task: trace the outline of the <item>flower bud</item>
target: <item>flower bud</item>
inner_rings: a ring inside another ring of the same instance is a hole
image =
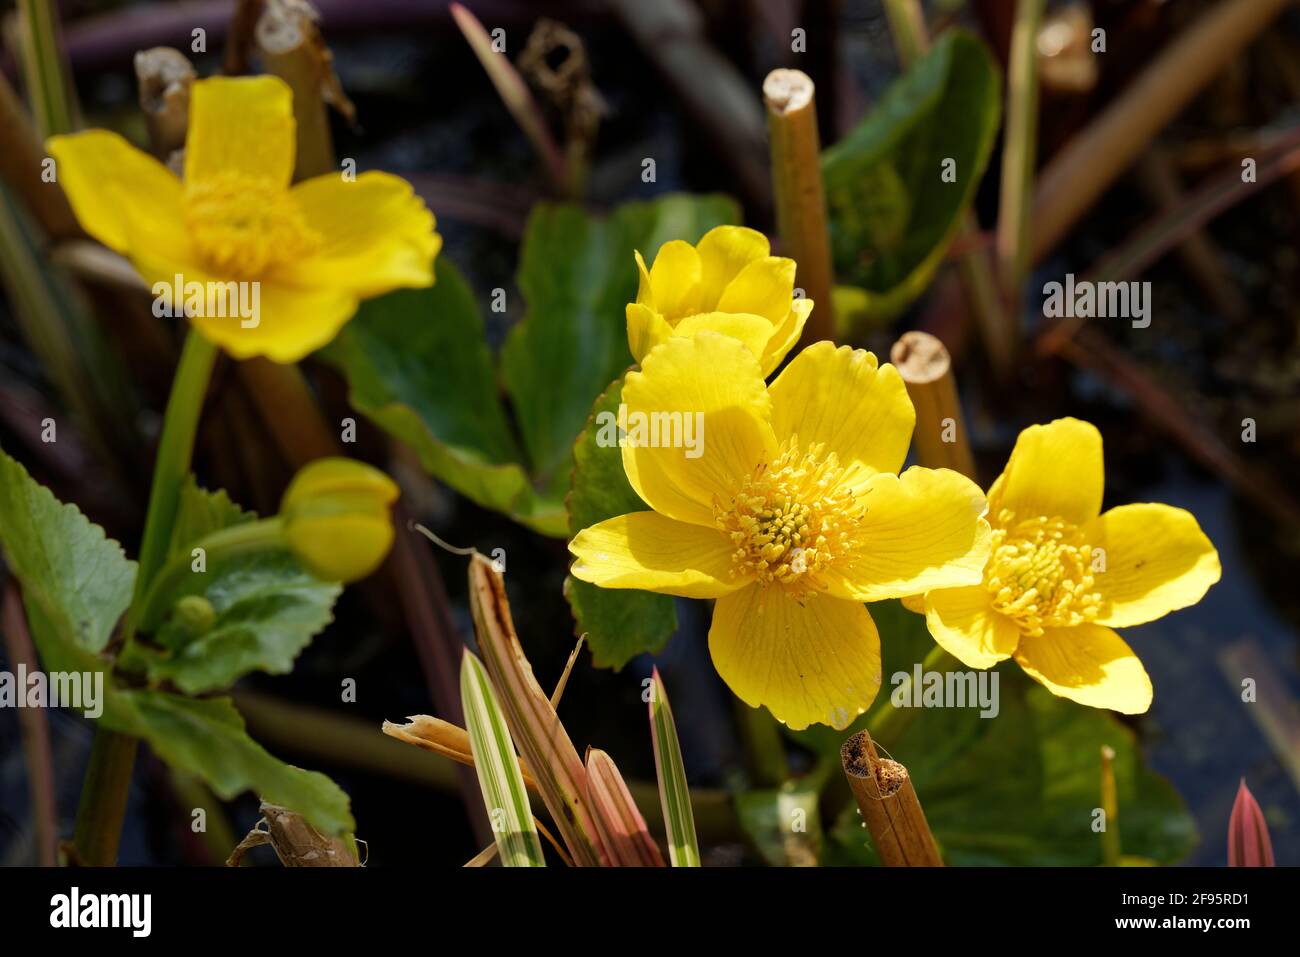
[[[327,458],[311,462],[295,476],[285,493],[280,512],[286,541],[295,554],[317,576],[325,580],[351,582],[366,577],[384,560],[395,538],[389,508],[398,497],[399,489],[387,475],[369,465],[345,458]]]

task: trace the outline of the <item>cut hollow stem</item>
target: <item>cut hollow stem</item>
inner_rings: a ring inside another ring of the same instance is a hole
[[[841,751],[843,769],[875,848],[885,866],[944,866],[906,768],[895,760],[879,758],[869,733],[864,730],[846,739]]]

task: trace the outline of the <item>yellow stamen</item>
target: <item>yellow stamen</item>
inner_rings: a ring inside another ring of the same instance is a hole
[[[857,526],[866,509],[842,483],[843,472],[834,453],[826,453],[822,445],[814,445],[801,452],[796,438],[789,439],[773,462],[762,464],[749,475],[729,501],[714,500],[715,523],[734,542],[733,574],[756,578],[761,584],[777,584],[792,590],[800,602],[826,587],[817,575],[855,550]]]
[[[297,205],[288,192],[265,181],[233,173],[224,173],[211,179],[187,186],[184,219],[189,232],[206,266],[216,275],[244,280],[258,279],[274,266],[307,256],[319,249],[321,238],[306,223]]]
[[[995,523],[992,552],[985,581],[995,610],[1013,619],[1025,635],[1040,636],[1045,628],[1068,627],[1091,621],[1098,615],[1101,599],[1096,590],[1092,566],[1093,550],[1083,539],[1078,527],[1057,517],[1037,517],[1017,521],[1009,511],[1003,510]]]

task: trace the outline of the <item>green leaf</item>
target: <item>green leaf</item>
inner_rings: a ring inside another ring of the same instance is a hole
[[[1106,744],[1114,749],[1123,853],[1172,864],[1185,856],[1196,840],[1195,827],[1182,801],[1167,780],[1145,767],[1132,732],[1108,713],[1057,698],[1026,676],[1013,661],[999,665],[999,714],[981,719],[978,708],[923,708],[888,751],[908,769],[933,832],[948,863],[955,865],[1100,865],[1101,837],[1092,831],[1093,809],[1100,806],[1100,748]],[[934,647],[921,616],[905,611],[897,601],[870,605],[882,636],[884,684],[876,704],[866,717],[867,726],[888,703],[894,674],[910,671]],[[876,860],[851,803],[835,822],[830,863],[871,863]],[[861,718],[851,729],[826,735],[799,733],[792,736],[835,760],[842,740],[864,723]]]
[[[652,741],[660,799],[671,863],[675,867],[700,867],[700,855],[689,788],[686,777],[675,723],[665,687],[656,667],[653,672],[653,688],[649,706]]]
[[[463,655],[460,679],[461,699],[476,772],[502,864],[508,867],[543,867],[545,863],[529,800],[513,742],[485,669],[477,657],[468,651]]]
[[[192,576],[198,587],[188,584],[168,601],[172,605],[183,596],[198,594],[210,604],[214,618],[198,629],[174,616],[162,625],[154,639],[162,650],[140,648],[140,656],[152,681],[172,681],[185,693],[196,694],[229,687],[238,678],[255,670],[280,675],[292,670],[294,659],[332,619],[332,607],[343,587],[337,583],[320,581],[286,550],[251,556],[241,556]]]
[[[0,449],[0,541],[9,570],[22,585],[24,604],[28,610],[34,639],[43,654],[56,642],[97,655],[105,648],[119,619],[130,603],[136,570],[135,563],[127,560],[120,545],[106,536],[102,528],[86,519],[74,505],[60,503],[49,490],[35,482],[23,467]]]
[[[224,490],[212,492],[198,486],[192,473],[182,486],[168,554],[186,549],[205,536],[225,528],[255,520],[256,514],[244,510],[232,501]]]
[[[425,469],[476,503],[508,514],[544,534],[564,535],[564,512],[558,496],[545,502],[533,486],[511,433],[497,389],[493,358],[485,340],[483,323],[474,295],[454,265],[442,256],[436,266],[437,282],[429,289],[402,290],[366,302],[322,356],[339,367],[348,380],[352,406],[416,451]]]
[[[639,653],[660,651],[678,626],[672,597],[638,590],[601,588],[569,576],[563,587],[580,635],[585,632],[595,666],[619,669]],[[567,502],[570,538],[585,528],[615,516],[648,509],[627,481],[618,444],[599,442],[600,414],[617,415],[623,382],[621,377],[597,399],[586,425],[573,447],[574,464],[571,489]]]
[[[545,475],[567,470],[574,437],[582,430],[593,401],[632,361],[627,345],[625,305],[636,298],[638,279],[633,253],[637,248],[650,260],[663,242],[678,238],[694,243],[713,226],[736,221],[739,212],[733,200],[720,196],[669,195],[652,201],[623,204],[606,218],[593,218],[577,206],[538,204],[530,218],[521,254],[518,284],[529,307],[526,318],[510,330],[501,358],[503,380],[513,402],[534,474]]]
[[[527,317],[511,329],[501,355],[500,377],[512,401],[524,447],[519,449],[497,387],[497,373],[474,294],[444,255],[436,265],[437,282],[431,289],[400,291],[366,302],[337,339],[321,353],[348,378],[352,406],[415,450],[428,471],[476,503],[502,512],[542,534],[564,538],[568,528],[564,508],[572,443],[582,428],[593,400],[632,361],[626,343],[625,304],[635,299],[638,282],[633,249],[653,251],[667,239],[697,240],[709,228],[738,218],[735,202],[720,196],[669,195],[649,202],[625,204],[603,219],[589,216],[578,206],[539,204],[532,213],[522,249],[518,282],[528,306]]]
[[[1000,118],[1000,75],[992,56],[978,39],[963,30],[946,30],[929,52],[891,86],[863,121],[841,141],[823,153],[822,168],[831,227],[832,250],[838,281],[865,289],[870,302],[859,318],[868,323],[897,316],[925,289],[956,232],[988,162]],[[955,183],[941,180],[945,160],[955,160]]]
[[[104,723],[116,731],[141,737],[173,768],[200,775],[220,798],[228,800],[247,790],[255,792],[261,800],[292,809],[321,831],[338,837],[356,830],[347,795],[325,775],[291,766],[272,756],[246,734],[243,718],[228,698],[198,700],[148,689],[144,690],[115,690],[113,711],[106,710]]]

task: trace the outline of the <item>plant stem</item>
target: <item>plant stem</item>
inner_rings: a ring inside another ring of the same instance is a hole
[[[841,751],[841,759],[845,774],[875,848],[885,866],[944,866],[906,767],[891,759],[879,759],[869,732],[864,730],[848,738]]]
[[[1115,751],[1107,745],[1103,745],[1100,750],[1101,758],[1101,804],[1104,814],[1104,829],[1101,835],[1104,866],[1113,867],[1119,866],[1121,862],[1121,840],[1119,826],[1119,812],[1116,780],[1113,766]]]
[[[978,481],[968,433],[962,415],[949,353],[937,337],[921,331],[911,331],[903,335],[891,349],[891,361],[902,377],[916,411],[915,444],[918,464],[928,468],[949,468]]]
[[[1012,303],[1019,303],[1021,290],[1029,267],[1030,213],[1037,153],[1037,129],[1039,94],[1037,41],[1045,0],[1018,0],[1008,75],[1006,135],[1003,156],[997,241],[1003,290]]]
[[[890,746],[894,745],[900,740],[915,718],[920,709],[910,707],[898,708],[893,705],[893,698],[895,694],[904,699],[910,698],[912,680],[910,674],[887,700],[887,704],[880,711],[871,722],[875,738]],[[922,671],[948,671],[957,660],[940,646],[935,645],[922,662]]]
[[[804,344],[836,338],[832,298],[834,280],[825,199],[820,162],[820,147],[813,81],[798,70],[777,69],[769,73],[763,85],[771,147],[773,188],[782,253],[797,263],[797,284],[815,304],[801,338]]]
[[[18,0],[20,49],[27,91],[37,125],[43,137],[72,132],[79,124],[78,110],[63,52],[59,17],[56,0]]]
[[[905,70],[924,54],[928,42],[923,10],[917,0],[885,0],[884,7],[900,64]]]
[[[138,569],[131,609],[128,615],[128,630],[132,630],[142,603],[154,576],[164,562],[177,510],[182,483],[190,471],[197,426],[217,351],[215,346],[191,328],[187,333],[167,405],[155,464],[149,501],[138,561]]]
[[[1045,257],[1115,179],[1144,151],[1156,134],[1188,104],[1218,73],[1242,56],[1242,50],[1290,5],[1290,0],[1220,0],[1163,47],[1147,68],[1061,149],[1042,170],[1036,185],[1031,219],[1033,224],[1032,258],[1035,262]]]
[[[109,867],[115,864],[128,799],[137,743],[135,738],[109,731],[101,725],[97,728],[83,785],[76,823],[74,839],[76,863],[81,866]]]
[[[790,777],[790,773],[780,730],[774,718],[764,707],[752,708],[738,698],[733,699],[749,768],[758,787],[778,787]]]
[[[182,482],[189,472],[197,426],[216,354],[216,347],[192,329],[188,330],[163,421],[140,552],[132,604],[126,616],[124,656],[129,653],[132,636],[153,577],[164,562],[175,519]],[[115,861],[128,797],[137,739],[106,730],[102,725],[97,728],[90,761],[83,784],[75,834],[77,860],[90,866],[111,866]]]

